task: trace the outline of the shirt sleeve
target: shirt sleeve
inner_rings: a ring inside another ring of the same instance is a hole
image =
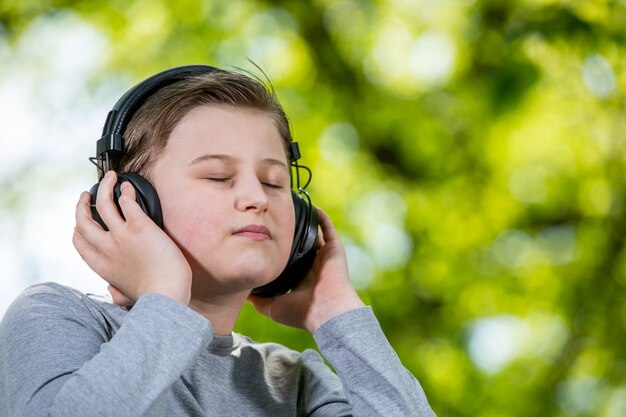
[[[28,289],[11,305],[0,323],[0,409],[12,416],[86,417],[107,416],[162,416],[166,389],[174,382],[212,339],[211,323],[186,306],[162,295],[145,293],[136,303],[112,338],[108,340],[102,324],[79,295],[60,285],[38,285]]]
[[[401,364],[400,360],[383,333],[381,328],[370,307],[363,307],[343,313],[323,324],[313,335],[323,355],[336,370],[351,408],[353,416],[383,416],[387,417],[400,416],[404,417],[408,416],[431,417],[435,415],[428,403],[425,393],[416,378]]]

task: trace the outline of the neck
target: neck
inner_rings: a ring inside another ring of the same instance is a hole
[[[226,294],[217,294],[213,292],[200,291],[192,289],[192,293],[189,307],[206,318],[211,322],[215,335],[230,335],[232,332],[239,314],[248,295],[249,291]]]

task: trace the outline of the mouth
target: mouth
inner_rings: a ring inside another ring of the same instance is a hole
[[[247,238],[260,241],[272,239],[271,234],[266,226],[260,225],[249,225],[235,231],[233,234],[234,236]]]

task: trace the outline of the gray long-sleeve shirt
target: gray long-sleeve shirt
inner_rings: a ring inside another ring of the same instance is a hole
[[[236,333],[229,336],[215,336],[209,321],[188,307],[167,297],[156,294],[144,294],[130,311],[100,299],[54,283],[29,287],[13,303],[0,323],[0,417],[42,416],[84,417],[186,416],[434,416],[419,383],[402,365],[383,334],[370,308],[366,307],[347,312],[328,321],[313,334],[323,355],[336,370],[337,375],[327,367],[317,352],[309,350],[299,353],[273,343],[256,343]]]

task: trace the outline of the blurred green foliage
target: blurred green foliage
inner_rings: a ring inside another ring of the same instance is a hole
[[[194,63],[251,68],[248,57],[266,71],[291,119],[293,131],[314,174],[310,192],[314,203],[328,211],[340,230],[349,255],[353,279],[364,299],[372,305],[385,331],[406,366],[419,378],[436,412],[442,416],[626,416],[626,302],[626,252],[624,244],[626,65],[626,5],[625,1],[523,0],[511,1],[481,0],[413,1],[409,0],[221,1],[177,0],[48,1],[4,0],[0,4],[1,33],[13,43],[34,19],[55,19],[70,12],[103,31],[111,42],[103,74],[121,73],[137,80],[170,66]],[[262,341],[273,340],[298,349],[316,346],[308,334],[271,323],[246,306],[236,330]]]

